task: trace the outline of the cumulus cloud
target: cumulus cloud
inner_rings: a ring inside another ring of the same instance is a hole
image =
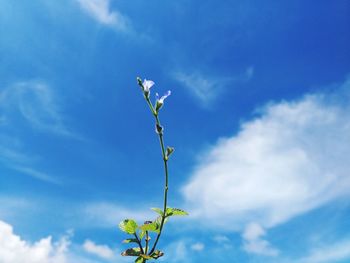
[[[69,244],[68,238],[62,238],[58,243],[53,243],[51,237],[44,238],[32,244],[21,239],[18,235],[14,234],[12,226],[0,220],[0,262],[5,263],[24,263],[22,262],[31,263],[68,263],[67,259],[66,254]]]
[[[83,10],[89,15],[97,21],[102,24],[110,26],[122,31],[127,29],[128,27],[127,18],[117,11],[111,11],[110,8],[110,1],[108,0],[77,0]]]
[[[268,256],[276,256],[280,253],[279,252],[278,250],[272,247],[268,241],[263,239],[263,237],[266,233],[264,229],[259,225],[255,223],[252,223],[248,224],[244,231],[242,235],[244,241],[243,248],[246,252],[251,253]]]
[[[13,227],[9,224],[0,220],[0,262],[3,263],[75,263],[93,263],[110,262],[110,254],[108,247],[97,245],[91,241],[84,242],[83,248],[88,252],[100,256],[102,261],[96,261],[87,254],[82,253],[83,251],[73,249],[78,246],[71,243],[70,239],[73,233],[69,232],[56,242],[55,242],[51,236],[43,238],[36,242],[30,242],[23,239],[18,235],[14,233]],[[120,263],[125,261],[116,261]]]
[[[183,189],[184,196],[192,210],[192,217],[197,217],[203,225],[210,227],[220,227],[230,230],[242,230],[247,223],[255,222],[265,228],[269,228],[287,221],[292,218],[348,194],[350,185],[350,117],[349,113],[350,105],[350,81],[348,81],[334,94],[312,94],[295,101],[274,103],[270,104],[260,111],[260,116],[242,124],[240,131],[232,137],[220,139],[211,149],[201,154],[200,161],[195,168],[192,176]]]

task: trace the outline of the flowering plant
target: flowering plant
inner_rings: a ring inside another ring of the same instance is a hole
[[[145,221],[143,225],[138,225],[134,219],[126,219],[119,223],[119,227],[122,231],[132,236],[132,237],[124,240],[123,243],[136,243],[137,247],[127,249],[122,254],[122,256],[132,256],[136,257],[135,263],[143,263],[148,260],[157,259],[165,254],[156,248],[163,229],[164,225],[171,216],[181,216],[188,215],[188,213],[181,209],[168,207],[167,203],[168,197],[168,180],[169,176],[168,169],[168,162],[170,155],[174,152],[174,148],[169,146],[165,147],[163,135],[164,129],[160,122],[159,113],[164,104],[164,100],[172,93],[169,91],[161,97],[156,92],[156,100],[154,106],[150,99],[150,90],[154,84],[154,82],[146,79],[142,82],[141,78],[137,78],[137,81],[143,93],[143,95],[150,110],[155,119],[155,130],[159,138],[162,158],[164,166],[164,172],[165,180],[164,187],[163,208],[150,208],[158,214],[157,218],[153,221]],[[156,236],[152,246],[151,244],[151,232]]]

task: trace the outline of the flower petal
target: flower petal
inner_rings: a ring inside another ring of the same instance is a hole
[[[143,83],[144,91],[147,91],[147,93],[150,89],[155,83],[151,80],[144,79]]]
[[[168,89],[167,93],[162,96],[159,100],[160,103],[163,104],[165,99],[169,96],[171,95],[171,91],[169,90]]]

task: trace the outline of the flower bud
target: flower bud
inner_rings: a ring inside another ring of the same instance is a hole
[[[156,133],[161,134],[163,134],[163,130],[164,130],[162,126],[157,124],[156,125],[156,130],[155,128],[156,132]]]
[[[173,153],[175,149],[173,147],[169,147],[169,145],[166,150],[166,157],[169,158],[169,156]]]
[[[142,81],[140,77],[137,77],[137,81],[139,86],[143,89],[143,86]]]

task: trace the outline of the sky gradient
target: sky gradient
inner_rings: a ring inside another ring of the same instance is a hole
[[[162,206],[163,168],[153,120],[136,82],[137,76],[155,81],[150,97],[172,90],[159,114],[165,129],[165,143],[176,148],[169,163],[170,175],[169,205],[187,210],[191,216],[172,220],[167,224],[159,245],[166,255],[158,261],[191,263],[204,262],[298,262],[305,263],[350,261],[350,78],[350,3],[346,0],[324,1],[259,1],[253,0],[219,1],[128,1],[108,0],[14,1],[0,0],[0,263],[104,263],[133,262],[119,255],[126,247],[121,242],[125,237],[116,227],[121,219],[133,217],[141,222],[156,216],[149,208]]]

